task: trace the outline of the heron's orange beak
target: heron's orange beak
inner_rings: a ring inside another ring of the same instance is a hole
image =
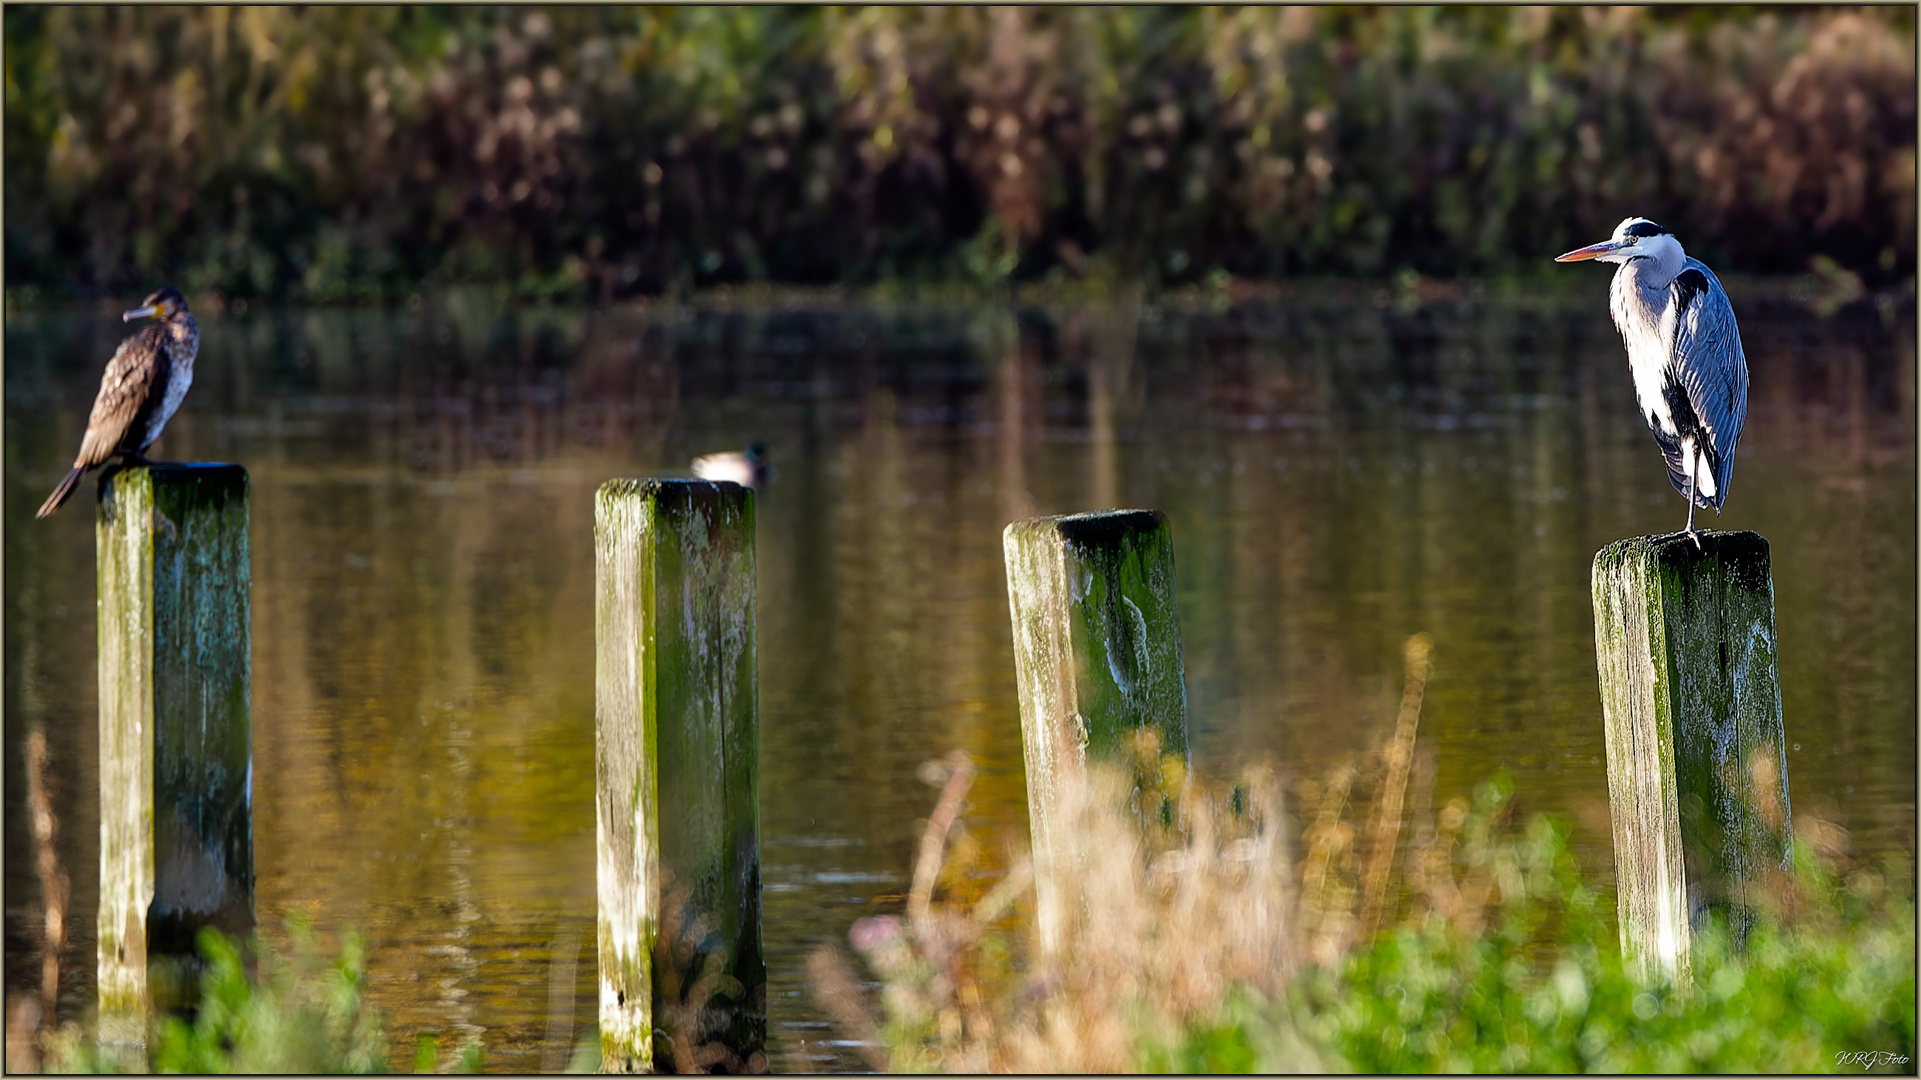
[[[1554,261],[1559,262],[1583,261],[1592,259],[1619,249],[1622,245],[1616,241],[1610,240],[1571,251],[1556,257]]]

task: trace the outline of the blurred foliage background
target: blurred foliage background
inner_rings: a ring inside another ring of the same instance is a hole
[[[322,301],[382,301],[445,285],[485,283],[528,297],[607,299],[726,283],[1006,282],[1058,277],[1177,283],[1293,274],[1535,274],[1546,256],[1601,238],[1627,214],[1653,216],[1726,273],[1803,272],[1813,260],[1883,282],[1911,276],[1914,256],[1916,89],[1913,8],[1189,8],[49,7],[10,5],[5,9],[5,253],[8,294],[17,299],[130,293],[167,279],[193,294]]]

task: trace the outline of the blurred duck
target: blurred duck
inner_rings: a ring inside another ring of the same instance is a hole
[[[766,446],[757,440],[748,446],[744,452],[719,452],[698,457],[693,460],[692,469],[697,478],[712,481],[730,481],[749,488],[756,488],[766,483],[772,472],[766,460]]]
[[[141,306],[123,313],[123,322],[149,317],[159,320],[124,340],[106,367],[75,464],[35,515],[43,519],[55,511],[69,498],[86,472],[117,457],[125,464],[148,464],[143,452],[157,440],[190,388],[199,337],[197,325],[182,294],[168,285],[149,295]]]

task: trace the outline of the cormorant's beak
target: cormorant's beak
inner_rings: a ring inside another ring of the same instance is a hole
[[[1559,262],[1585,261],[1613,252],[1624,246],[1621,242],[1610,240],[1571,251],[1556,257],[1554,261]]]
[[[130,322],[138,318],[147,317],[159,317],[162,313],[160,308],[156,305],[149,305],[123,312],[123,322]]]

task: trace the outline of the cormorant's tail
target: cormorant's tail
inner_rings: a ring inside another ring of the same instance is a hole
[[[75,466],[60,483],[39,510],[36,517],[45,518],[57,510],[72,494],[87,469],[83,466]]]

